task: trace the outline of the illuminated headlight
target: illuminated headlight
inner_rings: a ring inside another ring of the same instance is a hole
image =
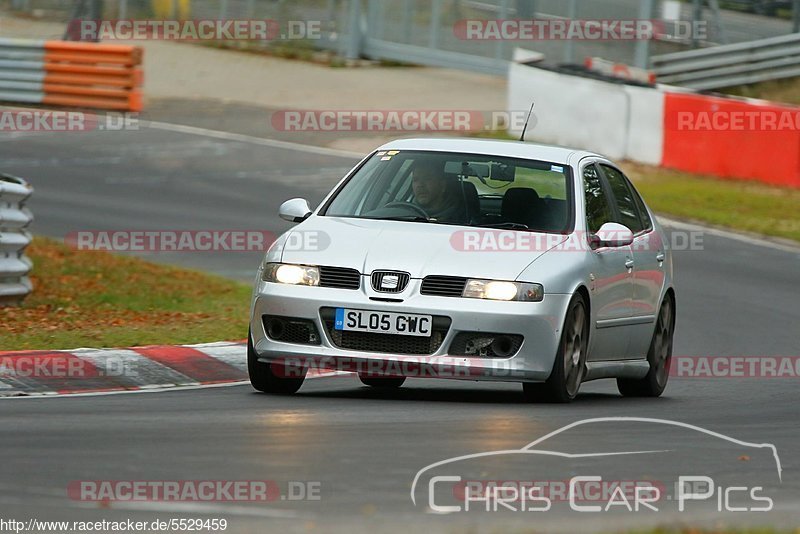
[[[507,301],[520,301],[537,302],[543,299],[544,292],[542,284],[469,279],[466,284],[462,296],[468,298],[474,298]]]
[[[272,263],[268,263],[263,270],[262,280],[269,282],[274,282],[295,285],[304,285],[315,286],[319,285],[319,268],[315,266],[309,266],[288,264]]]

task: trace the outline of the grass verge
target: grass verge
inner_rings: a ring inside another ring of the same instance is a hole
[[[119,347],[154,344],[198,343],[225,340],[246,339],[250,287],[215,276],[175,267],[154,264],[136,258],[100,252],[75,251],[53,240],[36,236],[26,253],[35,263],[32,278],[35,288],[22,307],[0,308],[0,350],[41,349],[69,349],[81,347]]]
[[[729,228],[800,241],[800,189],[772,186],[753,181],[727,180],[627,162],[622,166],[652,209],[657,212],[683,219],[691,219]]]
[[[724,89],[720,91],[731,95],[762,99],[784,104],[800,105],[800,77],[775,80],[748,85]]]
[[[740,529],[725,528],[713,529],[707,529],[691,527],[674,528],[658,528],[647,530],[639,530],[627,531],[627,534],[800,534],[800,529],[788,530],[775,529],[771,527],[759,527]]]

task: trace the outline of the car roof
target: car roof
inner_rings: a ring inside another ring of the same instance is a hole
[[[579,161],[585,157],[595,157],[606,159],[601,155],[577,149],[525,142],[472,138],[452,137],[454,138],[415,138],[394,140],[381,146],[376,150],[408,150],[450,152],[460,152],[511,157],[545,161],[566,164]]]

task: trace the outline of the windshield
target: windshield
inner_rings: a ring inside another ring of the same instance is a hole
[[[500,228],[556,233],[568,231],[571,226],[571,190],[570,167],[564,164],[477,154],[416,151],[378,151],[337,192],[321,215]]]

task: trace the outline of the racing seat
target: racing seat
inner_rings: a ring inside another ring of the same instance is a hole
[[[462,181],[463,189],[463,194],[466,200],[466,210],[468,218],[467,222],[471,222],[479,218],[480,218],[480,201],[476,186],[472,183],[467,181]]]
[[[474,184],[466,181],[461,182],[456,174],[445,174],[447,181],[447,194],[459,208],[459,220],[467,224],[480,215],[480,203],[478,193]],[[462,183],[463,185],[463,193],[462,190]]]
[[[506,222],[510,222],[524,224],[532,229],[543,229],[547,227],[549,218],[547,207],[544,201],[534,189],[517,187],[508,189],[502,200],[501,211],[502,218]]]

